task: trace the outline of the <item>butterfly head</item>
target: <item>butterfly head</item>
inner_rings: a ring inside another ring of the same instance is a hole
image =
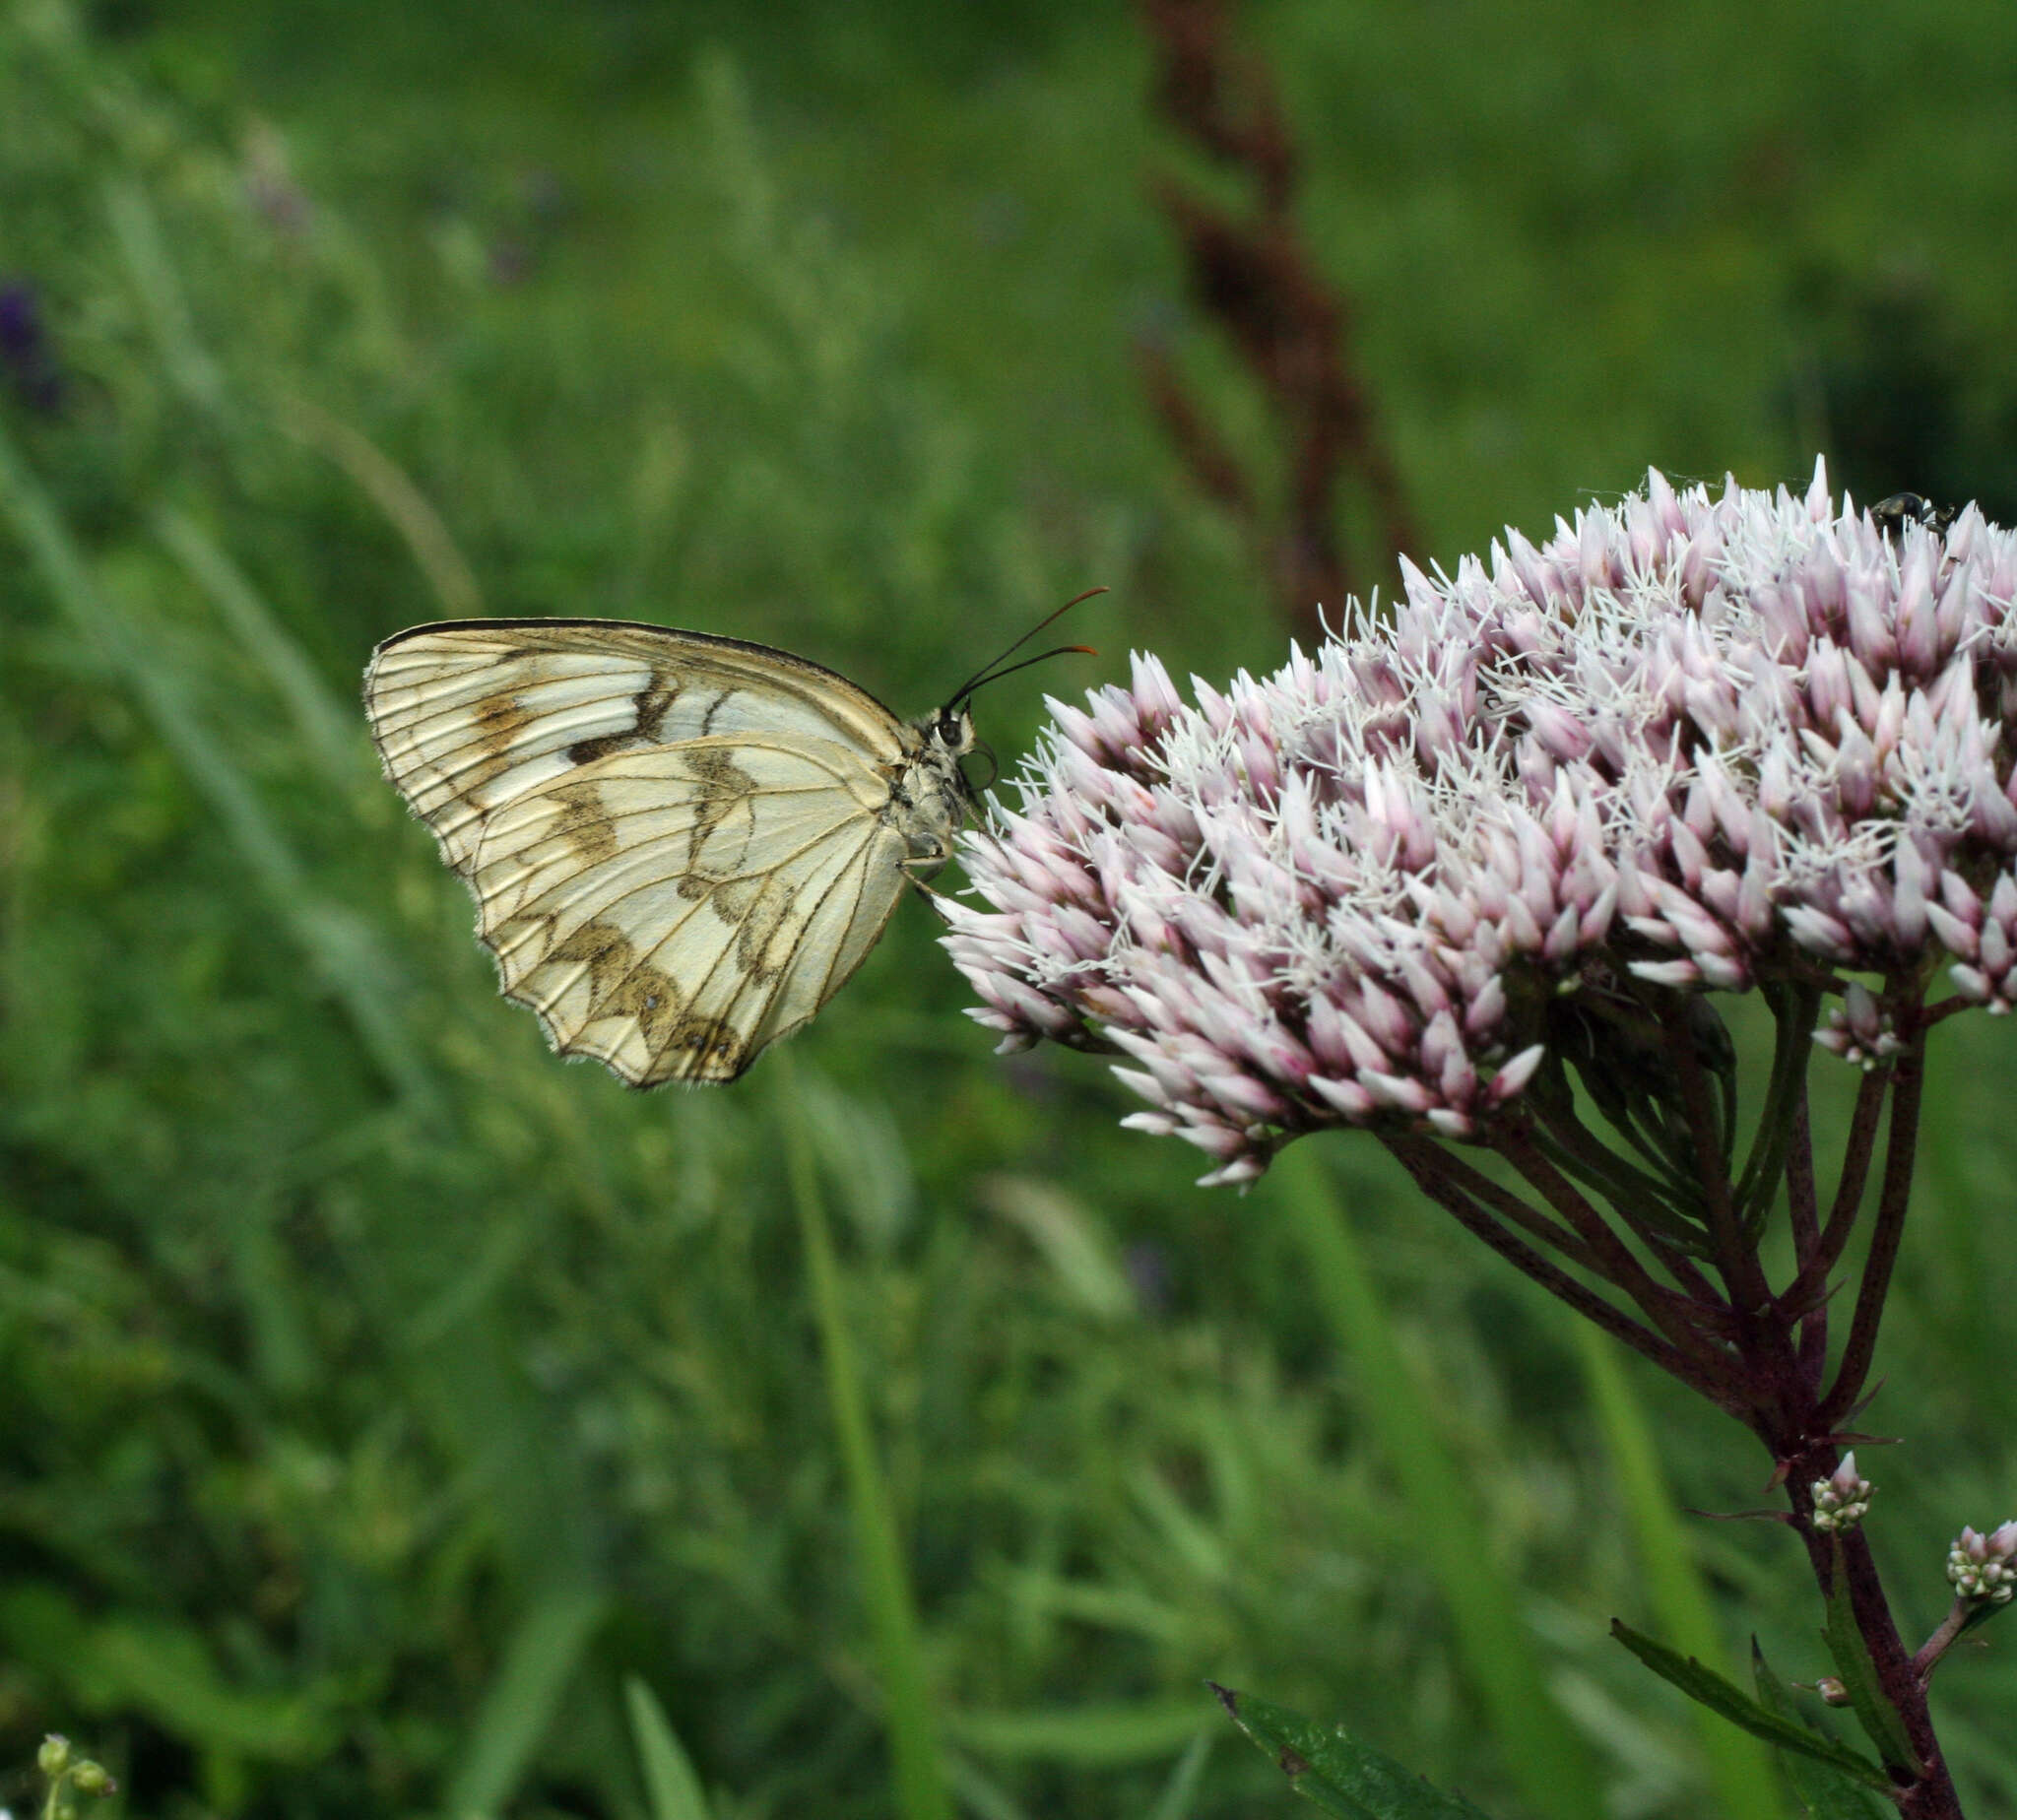
[[[921,728],[928,745],[955,762],[976,748],[975,727],[970,708],[965,701],[958,701],[937,710],[925,720]]]

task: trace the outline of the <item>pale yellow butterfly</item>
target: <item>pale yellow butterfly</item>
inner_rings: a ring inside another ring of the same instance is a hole
[[[969,700],[975,688],[1007,673],[1000,658],[930,714],[905,722],[845,678],[793,654],[739,640],[623,621],[555,618],[448,621],[406,630],[377,646],[365,676],[366,714],[386,772],[476,896],[478,938],[495,956],[505,997],[533,1008],[557,1052],[595,1057],[630,1085],[733,1080],[766,1045],[805,1024],[865,960],[909,880],[943,864],[973,800],[959,761],[976,747]]]

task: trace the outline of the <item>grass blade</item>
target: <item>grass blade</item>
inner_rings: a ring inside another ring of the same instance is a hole
[[[709,1820],[709,1811],[701,1787],[688,1758],[648,1685],[636,1675],[625,1677],[624,1698],[652,1820]]]
[[[1609,1340],[1585,1322],[1569,1317],[1596,1416],[1605,1439],[1637,1549],[1640,1574],[1662,1631],[1682,1651],[1712,1664],[1722,1664],[1725,1652],[1689,1542],[1677,1518],[1646,1418]],[[1698,1737],[1721,1812],[1730,1820],[1780,1820],[1784,1810],[1773,1772],[1773,1759],[1763,1744],[1705,1710],[1698,1713]]]
[[[1195,1699],[1179,1698],[1126,1703],[1099,1702],[1023,1712],[959,1711],[946,1715],[947,1731],[958,1744],[982,1756],[1011,1760],[1037,1760],[1090,1767],[1151,1761],[1193,1740],[1211,1723],[1209,1712]]]
[[[787,1055],[778,1055],[776,1074],[791,1187],[799,1217],[833,1420],[841,1452],[854,1529],[857,1569],[872,1627],[891,1751],[897,1810],[904,1820],[952,1820],[953,1809],[941,1753],[937,1721],[923,1663],[911,1588],[886,1486],[877,1455],[842,1301],[838,1267],[820,1195],[811,1138],[794,1090],[795,1074]]]
[[[604,1596],[592,1588],[564,1586],[552,1589],[532,1603],[514,1633],[498,1672],[484,1701],[445,1804],[453,1819],[497,1813],[514,1792],[535,1751],[539,1748],[577,1670],[604,1610]]]
[[[1145,1820],[1188,1820],[1196,1803],[1197,1794],[1213,1742],[1213,1734],[1205,1730],[1195,1737],[1174,1766],[1168,1780]]]
[[[1269,1174],[1303,1244],[1315,1284],[1348,1370],[1364,1393],[1356,1399],[1407,1500],[1420,1559],[1437,1578],[1469,1685],[1487,1715],[1506,1769],[1531,1810],[1557,1820],[1597,1820],[1605,1811],[1591,1754],[1547,1690],[1547,1666],[1521,1615],[1518,1591],[1486,1543],[1487,1529],[1458,1464],[1444,1445],[1435,1411],[1397,1344],[1387,1314],[1321,1162],[1298,1143],[1279,1156]]]
[[[360,762],[360,720],[353,700],[336,697],[240,569],[192,516],[165,504],[157,508],[151,518],[158,536],[214,604],[247,652],[260,664],[286,703],[296,730],[327,780],[343,792],[351,790],[367,774]]]
[[[293,438],[320,452],[342,470],[374,503],[401,536],[449,618],[482,618],[485,606],[478,581],[436,509],[403,469],[359,431],[304,398],[291,397],[282,400],[281,425]]]

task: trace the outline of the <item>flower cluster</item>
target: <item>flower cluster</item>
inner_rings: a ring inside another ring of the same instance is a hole
[[[2005,726],[2017,713],[2017,539],[1970,508],[1952,520],[1884,526],[1831,499],[1820,468],[1806,492],[1675,490],[1656,472],[1642,494],[1581,513],[1539,548],[1515,533],[1449,576],[1404,565],[1405,594],[1390,617],[1349,605],[1340,634],[1268,678],[1179,695],[1158,661],[1136,656],[1132,686],[1096,691],[1084,712],[1053,702],[1054,724],[964,859],[978,903],[953,906],[946,942],[1010,1049],[1045,1038],[1126,1052],[1120,1077],[1149,1104],[1131,1123],[1189,1139],[1217,1162],[1209,1181],[1251,1181],[1284,1135],[1338,1122],[1473,1139],[1545,1059],[1545,1007],[1591,980],[1632,977],[1654,988],[1738,990],[1779,978],[1842,990],[1845,971],[1903,977],[1943,947],[1958,992],[2000,1012],[2017,1000],[2017,811]],[[1889,1031],[1868,996],[1848,1001],[1821,1040],[1858,1063],[1887,1056]]]
[[[1949,1552],[1946,1575],[1961,1598],[1995,1604],[2008,1604],[2017,1593],[2017,1519],[2003,1524],[1985,1536],[1965,1526]]]
[[[1858,1475],[1853,1451],[1846,1454],[1836,1470],[1827,1478],[1813,1481],[1810,1488],[1813,1504],[1812,1526],[1816,1530],[1841,1532],[1857,1527],[1866,1513],[1873,1488],[1871,1483]]]

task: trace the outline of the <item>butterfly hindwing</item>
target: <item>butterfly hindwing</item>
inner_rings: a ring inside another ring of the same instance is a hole
[[[903,723],[847,681],[784,652],[656,628],[598,621],[480,621],[420,628],[381,645],[365,682],[372,728],[389,774],[476,894],[480,936],[496,955],[506,995],[535,1008],[557,1050],[597,1057],[630,1084],[734,1078],[765,1044],[808,1020],[865,957],[899,897],[912,848],[887,812],[909,753]]]
[[[507,996],[536,1009],[557,1049],[596,1056],[632,1083],[734,1077],[764,1044],[806,1022],[865,956],[902,891],[904,841],[875,814],[874,779],[847,748],[823,743],[775,744],[719,738],[604,756],[517,800],[489,819],[469,875],[479,900],[480,934],[496,956]]]

